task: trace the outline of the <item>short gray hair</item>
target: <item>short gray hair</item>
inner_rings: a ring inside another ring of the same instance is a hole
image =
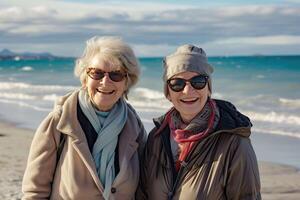
[[[86,84],[87,77],[86,68],[90,66],[92,61],[95,56],[97,56],[105,62],[107,62],[113,65],[117,65],[121,66],[121,70],[127,73],[127,86],[124,95],[126,99],[130,88],[137,83],[140,72],[139,64],[137,59],[132,49],[129,45],[122,41],[122,39],[118,37],[100,37],[96,36],[87,40],[85,49],[82,56],[76,60],[76,64],[74,70],[75,77],[79,77],[82,85]]]

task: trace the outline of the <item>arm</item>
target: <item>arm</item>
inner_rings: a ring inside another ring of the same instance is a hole
[[[238,137],[237,142],[235,146],[231,151],[232,155],[229,166],[228,171],[226,185],[226,193],[227,199],[242,200],[261,200],[260,189],[260,182],[258,166],[256,156],[251,144],[250,139],[242,137]]]
[[[56,130],[56,126],[59,118],[59,114],[55,112],[51,112],[44,120],[40,125],[35,134],[31,145],[26,169],[24,174],[22,186],[22,191],[24,195],[22,199],[26,200],[29,199],[49,199],[51,192],[51,188],[56,165],[57,147],[59,143],[60,132]]]

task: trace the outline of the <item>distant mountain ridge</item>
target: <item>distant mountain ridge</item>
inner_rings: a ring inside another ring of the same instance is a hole
[[[26,52],[20,53],[14,52],[8,49],[2,49],[4,50],[0,51],[0,60],[27,60],[44,59],[48,59],[63,58],[61,57],[55,56],[50,53],[46,52],[38,53]]]

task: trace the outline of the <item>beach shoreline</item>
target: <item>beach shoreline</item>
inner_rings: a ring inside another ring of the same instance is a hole
[[[0,124],[0,199],[5,200],[20,199],[22,195],[21,190],[21,184],[23,175],[26,165],[27,158],[32,138],[34,134],[34,131],[29,129],[19,128],[15,124],[1,121]],[[287,165],[274,163],[263,161],[259,161],[259,166],[262,189],[262,198],[268,200],[272,200],[287,199],[292,200],[300,199],[300,172],[299,168]]]

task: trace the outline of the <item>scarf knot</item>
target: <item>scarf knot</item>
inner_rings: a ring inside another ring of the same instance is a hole
[[[196,142],[204,138],[213,131],[217,124],[219,119],[219,112],[215,103],[212,99],[208,99],[208,100],[204,107],[199,114],[194,117],[190,123],[182,128],[183,123],[180,116],[179,112],[173,108],[167,114],[165,118],[166,122],[162,123],[168,124],[170,128],[171,136],[170,141],[171,139],[171,146],[174,157],[177,172],[180,168],[182,163],[190,152]],[[172,138],[178,145],[172,145]]]

